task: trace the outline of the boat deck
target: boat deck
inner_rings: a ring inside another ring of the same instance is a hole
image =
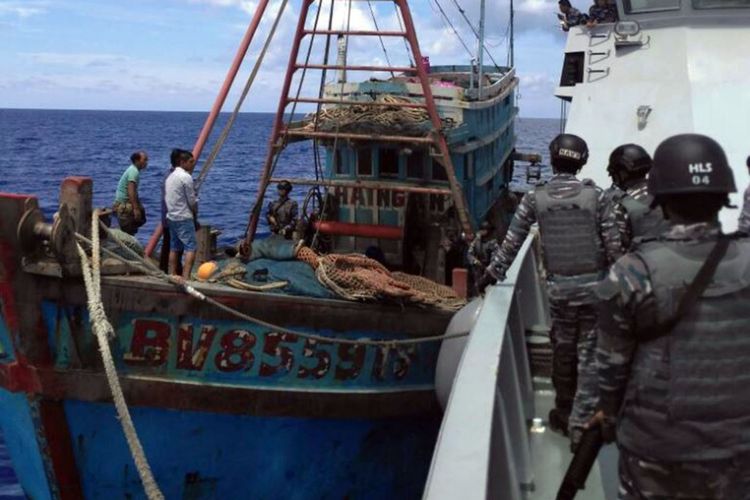
[[[542,388],[535,390],[536,417],[544,419],[545,427],[537,432],[530,432],[530,439],[532,459],[534,473],[534,490],[526,493],[525,500],[549,500],[555,498],[572,456],[569,447],[569,440],[556,432],[552,432],[546,425],[547,416],[554,403],[554,391],[546,384],[542,384]],[[615,499],[617,495],[617,451],[615,446],[609,445],[601,450],[597,463],[592,470],[584,489],[576,496],[576,500],[592,500]]]

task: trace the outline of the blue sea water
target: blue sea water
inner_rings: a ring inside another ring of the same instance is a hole
[[[137,235],[145,243],[159,219],[161,182],[169,166],[169,153],[175,146],[191,150],[206,117],[205,113],[183,112],[77,111],[0,109],[0,192],[37,194],[41,206],[48,218],[56,211],[61,179],[71,175],[91,176],[94,183],[94,205],[100,207],[111,206],[119,177],[129,164],[129,156],[134,150],[145,149],[150,157],[149,166],[141,174],[139,194],[146,208],[149,220]],[[273,120],[273,114],[241,114],[200,193],[200,220],[222,230],[220,240],[225,243],[235,242],[244,232],[249,212],[257,194],[258,180],[264,162]],[[516,119],[517,150],[542,153],[548,165],[547,144],[559,131],[559,121],[555,119]],[[308,142],[289,145],[280,159],[275,177],[314,177],[314,151]],[[0,434],[0,498],[24,498],[12,471]],[[519,165],[514,176],[514,189],[525,190],[525,168]],[[222,115],[212,137],[217,137],[229,116]],[[304,196],[304,189],[298,188],[292,193],[298,200]],[[210,142],[202,157],[206,158],[212,146]]]

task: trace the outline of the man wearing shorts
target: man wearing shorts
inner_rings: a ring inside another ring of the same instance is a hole
[[[194,262],[197,245],[196,240],[195,222],[197,213],[197,200],[191,175],[195,166],[194,156],[188,151],[180,150],[177,156],[177,165],[173,172],[169,175],[165,183],[165,191],[166,217],[170,235],[169,274],[177,275],[178,252],[184,251],[184,258],[182,279],[189,280]]]

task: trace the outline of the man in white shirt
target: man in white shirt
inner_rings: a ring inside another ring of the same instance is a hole
[[[189,151],[181,150],[178,155],[177,166],[167,179],[165,183],[165,193],[166,217],[170,235],[169,273],[175,276],[178,262],[178,252],[184,251],[184,258],[182,278],[187,281],[190,277],[195,258],[195,254],[197,246],[196,239],[195,223],[197,212],[197,200],[191,175],[195,166],[194,156]]]

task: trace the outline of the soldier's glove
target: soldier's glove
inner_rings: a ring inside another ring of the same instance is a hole
[[[478,281],[476,285],[478,292],[483,295],[485,291],[488,286],[496,284],[497,280],[493,276],[487,272],[485,272],[482,277]]]
[[[616,439],[616,419],[617,418],[605,415],[603,411],[599,410],[586,425],[583,429],[588,429],[594,426],[599,426],[601,430],[601,433],[604,443],[613,443]]]

